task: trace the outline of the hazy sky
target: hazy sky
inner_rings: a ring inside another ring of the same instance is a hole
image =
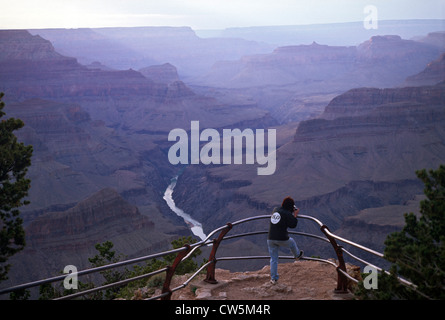
[[[195,29],[220,29],[230,27],[238,27],[268,25],[290,25],[341,22],[362,21],[366,15],[363,11],[367,5],[374,5],[378,10],[378,16],[379,20],[402,19],[445,19],[445,0],[260,0],[118,0],[79,0],[75,1],[61,0],[0,0],[1,10],[0,29],[53,28],[103,27],[118,26],[122,27],[137,26],[189,26]]]

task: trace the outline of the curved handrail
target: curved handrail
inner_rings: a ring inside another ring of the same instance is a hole
[[[228,240],[241,237],[255,235],[263,234],[267,234],[269,232],[267,231],[254,231],[256,232],[251,232],[233,235],[224,237],[223,240]],[[291,234],[300,235],[309,237],[316,238],[323,241],[328,242],[330,241],[327,239],[316,235],[302,232],[290,231],[287,233]]]
[[[215,253],[220,242],[236,238],[253,235],[265,234],[268,231],[258,231],[250,232],[228,236],[224,236],[234,226],[256,220],[265,219],[269,219],[272,215],[259,215],[238,220],[215,229],[208,234],[205,239],[198,242],[175,249],[110,264],[98,267],[87,269],[77,272],[78,276],[115,268],[156,258],[171,254],[178,253],[175,263],[179,263],[189,258],[195,250],[203,246],[213,246],[212,252],[213,256],[209,261],[201,266],[192,276],[179,286],[173,289],[167,289],[159,295],[149,299],[169,298],[173,292],[181,289],[188,285],[193,278],[194,278],[207,267],[207,272],[209,277],[209,270],[214,273],[214,267],[217,261],[232,260],[261,259],[269,259],[271,256],[220,257],[216,258]],[[378,267],[373,265],[358,257],[336,244],[335,240],[341,241],[364,251],[375,255],[381,258],[385,258],[383,254],[347,239],[341,237],[333,233],[318,219],[314,217],[306,215],[300,215],[296,218],[306,219],[315,222],[326,237],[326,238],[317,235],[301,232],[291,231],[288,233],[310,237],[327,242],[330,242],[333,246],[339,259],[339,265],[324,259],[308,257],[302,257],[303,260],[313,260],[328,263],[336,267],[339,277],[339,283],[347,278],[356,282],[357,280],[348,275],[345,266],[341,263],[343,259],[341,253],[344,252],[353,258],[361,262],[374,267],[379,271],[389,273]],[[70,299],[98,291],[104,290],[112,287],[119,286],[138,280],[146,278],[162,272],[169,274],[169,266],[152,272],[98,287],[86,290],[62,297],[57,298],[56,300]],[[19,285],[5,289],[0,289],[0,294],[28,288],[65,279],[67,274]],[[416,286],[404,279],[398,278],[402,283],[415,288]],[[218,232],[220,232],[219,238],[211,240],[209,239]],[[283,259],[293,259],[293,257],[279,257]],[[166,279],[169,287],[170,279]],[[171,278],[172,274],[168,276]]]
[[[315,222],[320,226],[318,227],[322,227],[324,224],[319,220],[311,216],[305,215],[298,215],[297,218],[307,219]]]
[[[385,258],[383,254],[371,249],[364,246],[351,241],[347,239],[341,237],[334,234],[328,230],[326,230],[327,233],[334,238],[338,240],[346,243],[353,246],[358,248],[362,250],[375,255],[381,258]]]

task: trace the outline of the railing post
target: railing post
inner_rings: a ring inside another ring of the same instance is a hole
[[[326,228],[329,232],[330,231],[328,227],[324,224],[320,229],[325,235],[328,239],[333,247],[338,259],[339,263],[337,267],[337,272],[338,276],[337,283],[337,287],[335,290],[336,293],[346,293],[348,292],[347,287],[347,279],[345,275],[338,271],[338,269],[342,269],[345,273],[347,272],[346,267],[343,256],[343,252],[341,248],[337,243],[335,239],[326,232]]]
[[[182,260],[188,253],[191,249],[191,247],[189,244],[185,244],[186,249],[182,251],[179,252],[174,261],[172,265],[173,266],[167,266],[166,277],[163,286],[162,293],[168,293],[167,295],[162,297],[161,300],[170,300],[172,293],[170,289],[170,286],[171,280],[174,274],[177,267]]]
[[[220,243],[225,235],[230,231],[232,227],[232,223],[227,223],[226,228],[222,229],[217,239],[213,240],[213,246],[208,260],[214,262],[210,264],[207,268],[207,272],[206,279],[203,281],[213,284],[219,283],[218,282],[215,278],[215,272],[216,260],[215,258],[217,249],[218,249]]]

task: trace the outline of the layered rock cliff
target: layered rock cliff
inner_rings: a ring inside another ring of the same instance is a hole
[[[150,79],[155,82],[169,84],[180,80],[177,71],[176,67],[168,63],[160,65],[155,65],[143,68],[138,71],[143,74],[146,78]]]
[[[156,94],[157,89],[155,85],[136,71],[104,71],[97,69],[89,69],[79,64],[76,59],[63,56],[55,51],[51,43],[37,35],[33,36],[26,31],[2,30],[0,36],[3,48],[7,48],[0,57],[1,73],[0,71],[1,90],[6,93],[5,101],[18,100],[29,98],[53,98],[91,96],[119,96],[125,94]]]
[[[323,113],[319,118],[330,120],[342,117],[360,116],[372,112],[378,112],[377,108],[384,109],[389,112],[393,111],[398,112],[411,109],[417,106],[426,106],[430,105],[434,106],[443,105],[445,101],[444,84],[439,84],[435,86],[410,87],[391,89],[363,88],[350,90],[332,100],[326,107]],[[312,122],[305,122],[298,130],[305,130],[306,126]]]
[[[57,60],[72,61],[76,59],[65,57],[59,53],[55,52],[54,48],[50,42],[43,39],[39,36],[31,36],[26,30],[9,30],[6,32],[4,31],[0,33],[0,44],[2,48],[0,55],[0,60],[38,60],[42,61],[47,60]]]
[[[16,134],[26,144],[33,145],[34,152],[31,166],[29,170],[29,176],[32,181],[29,196],[31,203],[23,211],[36,210],[59,204],[70,205],[105,187],[113,187],[123,194],[140,193],[144,194],[161,182],[152,178],[152,183],[146,190],[147,182],[143,180],[150,168],[150,164],[144,162],[136,150],[133,150],[120,139],[114,130],[105,126],[103,122],[91,120],[90,116],[79,104],[71,104],[39,99],[35,99],[17,103],[8,104],[6,108],[8,115],[20,118],[25,123],[25,127]],[[153,158],[157,155],[153,150]],[[160,152],[157,157],[162,157]]]
[[[90,249],[95,243],[134,231],[144,229],[147,234],[154,229],[154,222],[143,216],[136,207],[129,204],[113,189],[103,189],[64,212],[60,212],[48,213],[37,218],[26,228],[28,247],[30,249],[34,249],[54,251],[70,251],[74,248],[79,249]],[[78,241],[81,237],[82,241]]]

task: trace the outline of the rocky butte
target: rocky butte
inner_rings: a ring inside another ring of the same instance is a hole
[[[145,77],[156,82],[170,84],[175,82],[180,81],[177,71],[176,67],[168,63],[160,65],[155,65],[143,68],[139,70]]]

